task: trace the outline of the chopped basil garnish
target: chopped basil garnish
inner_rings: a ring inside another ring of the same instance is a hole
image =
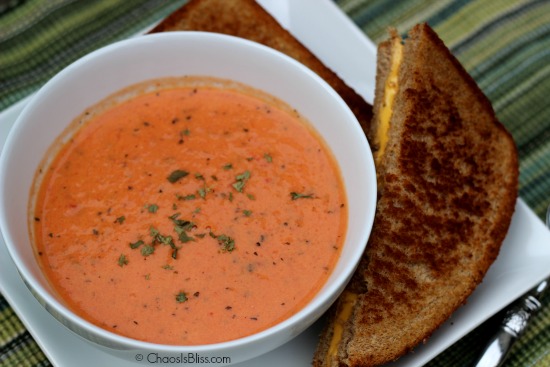
[[[189,174],[188,172],[181,170],[176,170],[172,172],[167,178],[169,182],[174,183],[181,179]]]
[[[182,291],[180,291],[176,296],[176,300],[178,303],[182,303],[187,301],[188,299],[186,293]]]
[[[141,249],[141,254],[146,257],[154,253],[155,249],[154,246],[150,245],[144,245]]]
[[[303,198],[313,198],[313,194],[304,194],[293,192],[291,192],[290,195],[292,200],[295,200]]]
[[[232,252],[235,248],[235,243],[233,238],[224,234],[216,236],[211,231],[210,236],[216,238],[221,247],[223,252]]]
[[[122,267],[128,264],[129,261],[128,261],[127,257],[123,254],[122,253],[118,259],[118,264],[121,268]]]
[[[142,240],[138,240],[138,241],[134,243],[130,243],[130,248],[132,249],[136,249],[140,247],[140,246],[144,244],[144,241]]]
[[[250,171],[247,170],[241,174],[235,176],[236,182],[232,185],[235,190],[239,192],[242,192],[246,183],[250,177],[251,176]]]

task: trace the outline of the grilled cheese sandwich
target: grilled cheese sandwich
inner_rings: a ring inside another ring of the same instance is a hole
[[[518,166],[517,153],[513,139],[496,118],[490,103],[468,74],[427,23],[413,27],[405,44],[393,29],[390,33],[390,39],[380,44],[378,50],[373,124],[366,132],[375,154],[379,195],[373,228],[363,258],[346,289],[332,308],[313,359],[313,367],[369,367],[382,365],[400,357],[428,338],[464,302],[480,282],[497,255],[509,227],[517,196],[518,184]]]

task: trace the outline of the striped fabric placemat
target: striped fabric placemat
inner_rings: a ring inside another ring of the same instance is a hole
[[[404,35],[414,24],[425,21],[429,23],[463,64],[492,102],[498,117],[514,136],[520,154],[520,195],[539,217],[543,218],[550,199],[550,0],[410,0],[397,2],[392,0],[333,0],[376,44],[387,37],[387,28],[392,26]],[[8,107],[37,89],[64,66],[85,54],[106,44],[132,36],[180,6],[187,1],[137,0],[86,1],[82,0],[11,0],[9,8],[0,8],[0,111]],[[49,361],[33,340],[6,301],[0,296],[0,366],[50,366]],[[550,297],[546,297],[543,310],[539,313],[525,335],[514,348],[505,367],[550,366]],[[493,331],[501,315],[496,315],[432,361],[427,366],[469,366],[484,346],[484,342]]]
[[[148,0],[123,1],[119,0],[99,1],[65,0],[13,0],[19,5],[5,11],[0,17],[0,111],[36,90],[65,66],[96,49],[119,40],[131,37],[167,15],[185,3],[185,0],[170,1]]]

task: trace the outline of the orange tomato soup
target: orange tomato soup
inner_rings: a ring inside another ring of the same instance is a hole
[[[346,198],[339,170],[330,152],[312,128],[291,108],[259,92],[234,83],[215,80],[184,78],[158,81],[146,87],[136,87],[108,100],[84,113],[72,124],[75,130],[37,174],[37,188],[31,208],[32,231],[38,257],[51,284],[71,309],[94,324],[118,334],[149,342],[177,345],[194,345],[228,341],[266,329],[296,313],[309,302],[327,280],[340,254],[347,223]]]

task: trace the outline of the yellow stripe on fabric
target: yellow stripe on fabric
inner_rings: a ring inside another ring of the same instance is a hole
[[[546,194],[550,189],[550,173],[548,170],[548,158],[550,155],[550,144],[541,145],[533,148],[528,154],[524,154],[520,162],[520,195],[531,208],[540,218],[544,218],[545,213],[547,208],[550,203],[550,198]]]
[[[399,25],[397,27],[398,31],[402,34],[406,33],[413,27],[417,24],[425,21],[435,14],[442,10],[452,2],[451,0],[444,1],[439,1],[429,2],[419,2],[419,6],[411,10],[411,14],[410,14],[404,18],[398,18]]]
[[[546,66],[536,70],[527,78],[523,80],[518,80],[516,87],[508,91],[505,96],[493,102],[493,108],[500,114],[506,114],[507,110],[514,107],[514,103],[523,99],[527,100],[529,99],[527,95],[534,92],[533,86],[544,81],[546,78],[550,78],[550,64],[546,64]],[[523,123],[522,126],[518,126],[516,132],[522,133],[521,129],[525,127]],[[548,95],[544,96],[548,98]]]
[[[46,1],[42,0],[27,0],[25,6],[16,6],[13,10],[2,15],[0,23],[0,42],[10,38],[26,29],[34,24],[49,13],[59,8],[77,0],[50,0]]]
[[[438,26],[436,30],[441,38],[445,40],[446,45],[451,49],[465,38],[477,33],[480,29],[500,16],[521,5],[517,0],[500,0],[498,1],[472,1],[461,8],[452,16],[448,18]]]
[[[44,13],[30,28],[18,33],[14,33],[12,37],[1,43],[0,64],[0,111],[34,91],[58,71],[78,58],[102,46],[134,34],[165,16],[183,4],[187,0],[174,0],[166,3],[156,0],[134,0],[130,2],[122,0],[110,0],[109,3],[114,5],[105,11],[97,11],[97,1],[78,1],[69,2],[53,11]],[[32,12],[33,0],[21,3],[21,13]],[[73,18],[76,14],[85,14],[87,18],[75,26],[73,21],[66,21],[66,19]],[[49,38],[44,39],[45,30],[50,31]],[[0,28],[3,28],[3,18],[0,16]],[[67,28],[60,31],[60,24]],[[32,57],[28,57],[30,51],[32,47]],[[8,64],[14,58],[18,60]]]
[[[20,45],[17,49],[17,53],[12,53],[4,52],[0,53],[0,63],[4,66],[19,62],[22,59],[31,58],[33,53],[43,45],[48,43],[55,39],[65,34],[69,34],[75,29],[81,28],[86,23],[95,18],[101,18],[102,14],[108,13],[113,8],[121,5],[116,1],[100,1],[98,2],[93,2],[93,6],[89,5],[86,9],[86,11],[76,12],[70,16],[62,17],[57,18],[55,22],[49,27],[43,30],[39,37],[27,38],[28,42],[24,45]]]
[[[399,2],[383,0],[377,0],[369,2],[360,0],[337,0],[338,4],[376,44],[388,38],[387,27],[395,27],[399,33],[404,34],[413,26],[418,22],[422,22],[454,3],[456,1],[450,0],[401,1]],[[369,10],[368,14],[363,10]]]
[[[496,31],[492,32],[488,32],[470,47],[458,56],[466,69],[469,70],[491,58],[498,54],[502,48],[504,49],[515,43],[521,43],[527,33],[534,32],[539,28],[548,24],[549,19],[545,16],[541,16],[541,12],[548,11],[550,14],[550,1],[545,8],[538,9],[518,14],[513,20],[514,28],[514,32],[502,32]]]
[[[2,356],[1,365],[5,367],[23,367],[46,366],[50,365],[49,361],[47,361],[46,357],[36,343],[32,342],[24,342],[11,349],[5,354]]]
[[[5,303],[6,307],[1,310],[0,315],[0,325],[3,325],[0,329],[0,346],[6,344],[10,340],[16,337],[24,332],[25,328],[12,309]]]
[[[478,79],[478,83],[485,93],[490,97],[493,93],[506,94],[510,87],[514,87],[518,84],[516,79],[522,72],[529,73],[534,68],[538,68],[540,63],[545,63],[544,59],[550,55],[550,38],[547,42],[532,42],[520,52],[510,52],[505,55],[505,60],[500,62],[496,61],[487,65],[483,68],[479,66],[475,68],[481,75]]]

